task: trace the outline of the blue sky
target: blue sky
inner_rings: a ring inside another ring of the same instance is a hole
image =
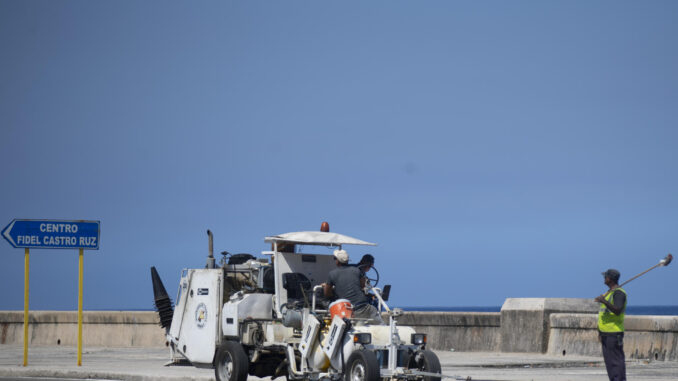
[[[600,273],[611,266],[621,270],[623,280],[653,265],[678,247],[678,2],[397,1],[343,2],[294,1],[178,2],[0,1],[0,159],[3,165],[0,199],[0,223],[4,228],[13,218],[101,220],[101,246],[85,255],[85,309],[151,309],[153,300],[149,268],[155,265],[173,297],[182,267],[204,267],[208,228],[215,233],[215,251],[261,253],[264,235],[315,229],[328,220],[333,231],[380,243],[375,249],[348,248],[353,258],[373,252],[383,280],[393,284],[392,303],[401,306],[499,306],[508,297],[594,297],[605,290]],[[31,250],[31,310],[77,309],[77,250]],[[672,292],[677,273],[672,266],[654,271],[627,287],[633,305],[678,305],[678,296]],[[0,243],[2,266],[0,309],[23,309],[23,250]]]

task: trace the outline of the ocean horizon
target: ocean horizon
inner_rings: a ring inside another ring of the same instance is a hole
[[[425,306],[408,306],[404,307],[398,306],[390,306],[401,308],[406,311],[440,312],[500,312],[502,306],[439,306],[435,307]],[[671,316],[678,316],[678,306],[628,306],[626,313],[628,315],[648,315]],[[140,309],[138,308],[131,308],[129,309],[86,309],[90,311],[154,311],[153,308]]]
[[[406,311],[447,312],[500,312],[502,306],[473,306],[451,307],[438,306],[438,307],[407,306],[409,307],[399,307]],[[673,316],[678,316],[678,306],[627,306],[626,315],[650,315]]]

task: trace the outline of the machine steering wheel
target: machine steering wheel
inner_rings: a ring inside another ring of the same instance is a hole
[[[372,286],[372,287],[376,287],[378,285],[379,279],[379,273],[377,269],[373,266],[371,266],[370,270],[368,270],[365,274],[366,279],[369,281]]]

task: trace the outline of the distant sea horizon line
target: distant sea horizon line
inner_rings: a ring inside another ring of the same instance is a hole
[[[441,306],[435,307],[413,306],[411,307],[399,307],[406,311],[443,312],[501,312],[501,306],[472,306],[450,307]],[[650,305],[646,306],[627,306],[626,315],[655,315],[678,316],[678,305]]]
[[[439,312],[501,312],[501,306],[414,306],[391,306],[401,308],[406,311]],[[678,305],[649,305],[647,306],[627,306],[626,315],[645,315],[678,316]],[[154,311],[153,308],[105,309],[85,309],[89,311]],[[67,309],[66,312],[72,309]]]

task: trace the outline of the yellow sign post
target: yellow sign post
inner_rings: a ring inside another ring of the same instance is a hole
[[[23,366],[26,367],[28,363],[28,331],[29,309],[29,248],[25,248],[25,269],[24,276],[25,274],[24,291],[24,332],[23,341],[24,345],[23,352]]]
[[[80,366],[82,365],[82,334],[83,312],[83,256],[83,248],[79,248],[79,280],[78,303],[78,328],[77,361],[77,365]]]

